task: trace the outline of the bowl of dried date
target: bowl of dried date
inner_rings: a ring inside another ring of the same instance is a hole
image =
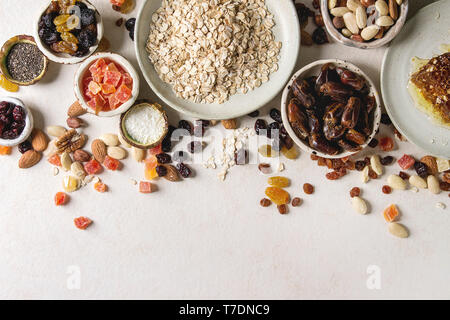
[[[31,112],[24,104],[21,100],[11,97],[0,97],[0,145],[9,147],[18,145],[26,140],[30,135],[33,129],[33,117]]]
[[[101,16],[94,6],[88,0],[54,0],[47,3],[39,15],[35,23],[34,37],[39,50],[43,52],[46,57],[55,62],[65,64],[76,64],[81,62],[94,53],[97,48],[99,43],[103,36],[103,24]]]
[[[110,117],[121,114],[126,111],[133,105],[137,98],[139,93],[139,77],[133,66],[123,57],[117,54],[111,53],[96,53],[84,61],[80,66],[75,74],[74,87],[76,97],[82,106],[89,112],[102,117]]]
[[[344,1],[336,0],[321,0],[321,10],[326,29],[335,40],[342,44],[363,49],[370,49],[380,47],[388,43],[395,38],[402,28],[407,18],[409,4],[409,0],[348,0]]]
[[[340,158],[352,155],[364,149],[374,137],[380,125],[381,113],[380,97],[374,84],[363,71],[351,63],[336,59],[315,61],[299,70],[292,78],[283,92],[281,110],[283,123],[287,131],[297,145],[307,152],[326,158]]]

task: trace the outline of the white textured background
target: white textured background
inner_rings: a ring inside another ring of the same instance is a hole
[[[234,168],[225,183],[217,180],[216,173],[195,165],[196,177],[176,184],[158,180],[158,192],[150,195],[140,195],[129,181],[130,177],[143,178],[143,166],[129,159],[120,173],[103,173],[102,178],[110,187],[108,194],[98,194],[90,186],[73,194],[69,206],[55,208],[52,195],[61,190],[62,175],[53,178],[51,166],[44,161],[30,170],[18,170],[19,153],[15,149],[11,157],[0,157],[0,298],[66,299],[93,298],[225,298],[266,298],[287,299],[310,298],[360,298],[364,299],[419,298],[450,298],[450,211],[435,208],[436,202],[441,201],[450,206],[448,194],[432,195],[426,190],[415,194],[409,191],[383,195],[380,190],[388,175],[362,186],[358,173],[353,173],[336,182],[325,181],[325,168],[316,166],[304,152],[296,162],[285,160],[287,169],[283,174],[292,178],[291,195],[305,198],[301,208],[292,208],[287,216],[279,215],[275,207],[261,208],[258,201],[263,197],[267,177],[259,174],[256,165]],[[34,86],[21,88],[17,94],[33,111],[38,127],[65,123],[67,107],[74,101],[72,81],[76,66],[63,66],[52,63],[44,80]],[[343,58],[357,64],[377,82],[384,49],[365,51],[330,44],[302,49],[299,67],[319,58]],[[31,34],[33,23],[44,0],[0,0],[0,43],[17,34]],[[108,0],[94,0],[104,19],[106,36],[112,43],[112,50],[123,54],[137,66],[133,46],[124,28],[117,28],[114,24],[120,15],[112,10]],[[396,203],[402,212],[401,221],[410,229],[410,239],[397,239],[389,234],[381,212],[390,203]],[[98,119],[87,115],[88,128],[84,131],[91,137],[117,130],[117,119]],[[362,196],[370,202],[371,213],[365,216],[353,213],[348,193],[352,186],[361,186]],[[381,290],[369,290],[366,285],[369,265],[377,265],[381,271]],[[406,152],[419,157],[425,154],[408,143],[397,143],[397,150],[391,153],[397,158]],[[72,219],[81,215],[90,216],[95,222],[86,232],[75,229]],[[72,266],[80,271],[81,287],[72,291],[67,285]],[[305,181],[316,185],[316,194],[305,196],[300,188]],[[141,97],[154,98],[146,83],[142,80]],[[412,1],[412,12],[432,1]],[[266,116],[271,107],[278,107],[280,99],[276,99],[261,112]],[[172,123],[177,123],[180,116],[169,110]],[[242,120],[243,125],[252,126],[254,121],[248,117]],[[387,172],[398,172],[398,165],[387,167]],[[137,9],[129,16],[136,16]]]

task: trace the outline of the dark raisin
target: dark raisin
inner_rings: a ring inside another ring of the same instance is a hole
[[[414,168],[417,174],[421,177],[425,179],[426,179],[428,175],[428,171],[427,166],[423,163],[419,161],[416,161],[414,165]]]
[[[88,54],[89,50],[89,48],[81,47],[83,46],[78,46],[78,50],[75,52],[74,56],[77,57],[82,57]]]
[[[312,35],[312,38],[315,43],[319,45],[321,45],[329,42],[327,35],[323,28],[319,27],[317,28],[316,28]]]
[[[160,153],[156,155],[156,157],[158,161],[158,163],[163,164],[167,164],[171,162],[171,156],[169,154],[165,153]]]
[[[296,197],[294,198],[293,198],[291,203],[293,207],[297,207],[301,205],[302,201],[301,198],[297,197]]]
[[[23,154],[24,153],[27,151],[32,149],[32,146],[30,141],[27,140],[25,141],[20,144],[19,144],[18,148],[19,152]]]
[[[364,161],[359,160],[361,161],[356,161],[355,165],[355,169],[358,171],[362,171],[365,167],[366,166],[366,162]]]
[[[258,119],[257,121],[256,119],[255,125],[254,127],[257,135],[262,135],[266,134],[267,131],[263,131],[263,132],[260,130],[267,130],[267,125],[266,121],[262,119]]]
[[[159,177],[163,177],[167,175],[167,168],[164,166],[157,166],[156,169],[156,171]]]
[[[86,4],[81,1],[76,1],[75,5],[81,9],[79,10],[86,9],[88,8]]]
[[[391,125],[392,123],[392,122],[388,114],[384,113],[381,116],[381,123],[385,125]]]
[[[312,3],[313,8],[317,10],[318,9],[320,8],[320,0],[313,0]]]
[[[278,205],[277,207],[280,214],[286,214],[288,209],[286,204],[281,204],[283,205]]]
[[[369,142],[368,146],[372,148],[373,148],[377,147],[378,143],[378,140],[374,138]]]
[[[300,23],[302,27],[306,25],[308,21],[308,17],[310,17],[314,16],[314,12],[307,7],[302,3],[295,3],[295,6]]]
[[[407,180],[411,177],[410,176],[408,173],[401,171],[399,173],[400,178],[402,178],[403,180]]]
[[[360,195],[361,191],[360,188],[356,187],[353,187],[350,191],[350,195],[352,198]]]
[[[394,157],[390,156],[387,156],[380,159],[381,164],[385,166],[388,165],[392,164],[394,160]]]
[[[260,204],[262,207],[266,207],[270,206],[272,202],[268,199],[266,198],[264,198],[260,200]]]
[[[96,45],[95,44],[97,40],[97,35],[91,30],[86,28],[81,31],[77,38],[78,38],[79,44],[81,47],[88,48],[94,45]]]
[[[248,164],[249,158],[248,151],[244,149],[240,149],[236,151],[234,156],[236,165],[243,165]]]
[[[190,135],[194,134],[193,133],[193,128],[191,124],[188,121],[184,120],[180,120],[178,124],[178,128],[186,130],[189,134]]]
[[[181,151],[176,151],[178,152],[174,152],[173,157],[172,155],[173,160],[179,162],[183,162],[188,160],[188,156],[185,152]]]
[[[269,124],[267,130],[267,136],[270,140],[270,138],[278,136],[279,138],[279,134],[280,124],[277,122],[273,122]]]
[[[202,152],[203,146],[202,142],[198,141],[193,141],[189,143],[187,147],[189,152],[192,153],[197,153]]]
[[[116,20],[115,25],[118,27],[122,26],[122,25],[124,21],[124,19],[122,18],[118,18],[120,19]]]
[[[310,185],[312,184],[306,183],[303,185],[303,189],[306,194],[312,194],[314,191],[314,186]]]
[[[132,41],[134,41],[134,30],[129,32],[129,36]]]
[[[281,124],[282,122],[281,114],[279,110],[274,108],[270,110],[270,117],[275,121]]]
[[[260,113],[259,110],[256,110],[248,114],[248,116],[253,118],[258,117]]]
[[[46,27],[51,30],[55,30],[56,28],[56,27],[53,22],[53,21],[58,15],[58,13],[57,12],[53,12],[42,16],[41,20],[45,26]]]
[[[183,178],[187,178],[192,175],[191,169],[184,164],[184,163],[181,162],[177,164],[176,167],[180,174]]]
[[[136,20],[136,18],[132,18],[128,19],[125,23],[125,28],[129,31],[134,31]]]
[[[92,9],[87,8],[82,10],[81,11],[81,16],[80,18],[82,27],[84,27],[92,24],[96,24],[97,23],[95,13],[96,12]]]
[[[163,140],[161,145],[163,153],[164,152],[170,152],[172,146],[171,141],[171,137],[166,136]]]

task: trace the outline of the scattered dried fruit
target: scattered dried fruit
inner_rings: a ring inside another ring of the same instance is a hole
[[[102,168],[101,164],[95,159],[92,159],[84,165],[84,168],[86,172],[90,175],[94,175],[101,172]]]
[[[385,194],[390,194],[392,192],[392,188],[390,186],[386,185],[385,184],[382,188],[382,192]]]
[[[380,139],[380,146],[381,150],[386,151],[390,151],[394,149],[394,141],[389,137],[384,137]]]
[[[289,203],[290,201],[290,197],[288,192],[280,188],[276,187],[267,187],[265,191],[266,196],[268,196],[276,205],[280,205]]]
[[[102,193],[106,192],[107,190],[107,185],[99,181],[100,182],[95,183],[94,185],[94,189],[99,192]]]
[[[120,169],[121,164],[119,160],[113,158],[107,155],[104,160],[103,164],[108,170],[115,171],[119,169]]]
[[[48,158],[48,162],[55,166],[59,166],[60,167],[62,166],[61,162],[60,157],[58,154],[54,154]]]
[[[361,189],[357,187],[353,187],[350,191],[350,197],[352,197],[352,198],[360,195],[361,190],[359,190]]]
[[[0,145],[0,155],[10,155],[12,150],[12,148],[8,146],[4,146]]]
[[[287,205],[285,204],[280,204],[282,205],[277,205],[277,208],[280,214],[286,214],[288,211]]]
[[[297,197],[293,198],[293,199],[291,203],[293,207],[297,207],[301,205],[302,201],[301,199],[302,198]]]
[[[61,192],[57,192],[54,198],[55,204],[56,206],[60,206],[64,205],[68,202],[69,198],[69,196],[65,193]]]
[[[290,181],[288,178],[279,176],[274,176],[276,177],[270,177],[268,180],[268,184],[275,187],[284,188],[289,186],[290,185]]]
[[[310,185],[312,184],[306,183],[303,185],[303,189],[306,194],[313,194],[314,192],[314,186]]]
[[[90,219],[86,217],[79,217],[74,219],[74,223],[76,227],[82,230],[84,230],[91,225],[93,221]]]
[[[260,204],[262,207],[266,207],[270,206],[272,202],[268,199],[266,198],[264,198],[260,200]]]
[[[434,175],[438,173],[438,168],[436,158],[432,156],[428,155],[423,157],[420,160],[421,163],[424,163],[428,170],[428,173]]]
[[[163,177],[167,180],[173,182],[180,181],[180,179],[178,171],[173,165],[166,164],[163,166],[165,166],[167,170],[167,174]]]
[[[391,222],[395,221],[399,214],[399,212],[395,204],[391,204],[390,206],[386,208],[383,212],[383,215],[385,219],[387,222]]]

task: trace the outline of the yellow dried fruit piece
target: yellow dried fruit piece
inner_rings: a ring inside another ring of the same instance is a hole
[[[0,74],[0,87],[1,87],[7,91],[12,92],[16,92],[19,90],[19,86],[9,81],[4,75]]]
[[[288,192],[278,187],[267,187],[265,191],[266,196],[270,198],[276,205],[280,205],[287,204],[290,202],[290,196]]]
[[[78,44],[78,40],[72,33],[68,32],[65,32],[61,33],[61,39],[65,41],[66,42],[71,43]]]
[[[59,26],[64,24],[68,21],[71,16],[72,15],[65,14],[64,15],[60,15],[56,17],[53,21],[56,26]]]
[[[71,15],[69,19],[67,20],[66,25],[69,31],[74,29],[77,28],[80,24],[80,18],[76,15]]]
[[[297,147],[295,146],[291,147],[293,148],[288,149],[284,146],[283,145],[281,152],[287,159],[291,159],[292,160],[298,158],[299,154],[299,151]]]
[[[72,176],[65,176],[63,180],[63,187],[66,192],[73,192],[79,189],[80,183],[80,179],[76,178]]]
[[[266,144],[267,145],[263,145],[258,148],[258,151],[262,156],[267,157],[276,157],[280,154],[277,151],[273,150],[271,146]]]
[[[287,187],[290,185],[290,181],[288,178],[279,176],[273,176],[275,177],[270,177],[268,180],[268,184],[272,186],[282,188]]]

